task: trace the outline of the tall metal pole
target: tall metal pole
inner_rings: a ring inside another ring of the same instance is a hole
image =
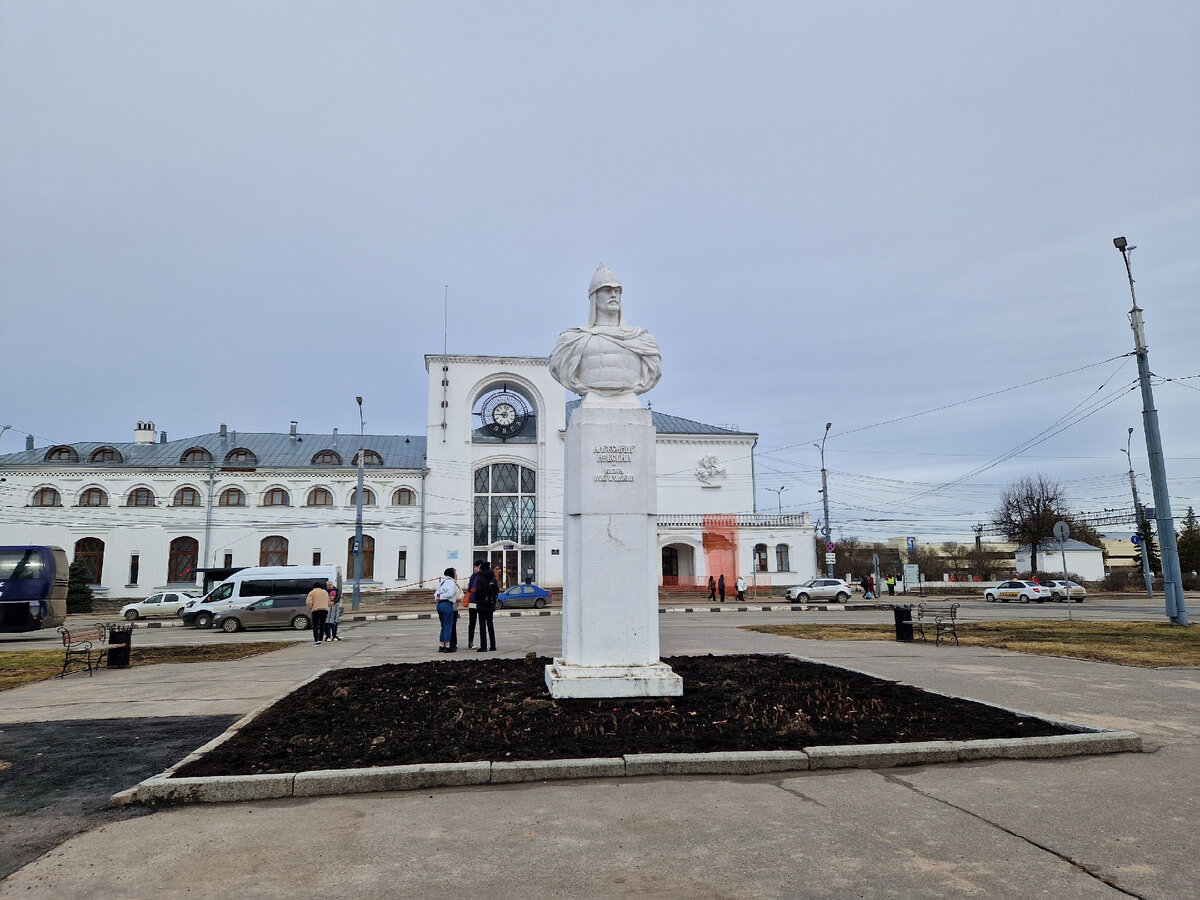
[[[831,423],[826,423],[824,435],[820,444],[822,480],[822,489],[824,512],[824,536],[825,540],[827,577],[832,579],[834,575],[834,563],[828,555],[831,538],[827,476],[824,454],[825,441],[831,427]]]
[[[211,566],[210,549],[210,540],[212,520],[213,499],[215,472],[215,461],[210,460],[208,467],[208,484],[204,550],[204,568]]]
[[[1127,448],[1123,451],[1126,453],[1129,466],[1128,474],[1135,508],[1135,513],[1139,536],[1145,537],[1143,526],[1144,520],[1144,511],[1140,501],[1136,485],[1135,473],[1132,464],[1130,448],[1132,434],[1134,430],[1131,426],[1127,434]],[[1149,547],[1144,547],[1141,553],[1142,565],[1147,596],[1153,599],[1152,580],[1149,558]]]
[[[777,494],[778,514],[782,515],[781,500],[781,493],[787,489],[787,486],[782,486],[778,489],[767,488],[768,492],[773,492]]]
[[[360,445],[358,455],[356,503],[356,527],[353,553],[354,559],[354,578],[352,600],[352,610],[358,610],[360,606],[360,587],[362,575],[363,511],[364,473],[364,429],[365,425],[362,412],[362,396],[357,396],[356,401],[359,407],[360,425]]]
[[[1133,302],[1129,317],[1134,339],[1143,404],[1143,420],[1158,528],[1166,604],[1164,609],[1171,624],[1188,625],[1188,618],[1183,592],[1173,515],[1171,511],[1158,416],[1154,403],[1147,349],[1141,309],[1137,306],[1129,254],[1135,247],[1128,245],[1125,237],[1118,237],[1112,241],[1123,257]],[[1143,552],[1143,556],[1149,555],[1147,547]]]

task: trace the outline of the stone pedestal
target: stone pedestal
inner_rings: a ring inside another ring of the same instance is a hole
[[[650,411],[637,405],[601,406],[584,403],[573,412],[566,436],[564,546],[563,654],[546,668],[546,682],[554,698],[681,696],[683,680],[659,660],[658,577],[660,562],[657,543],[655,437]]]

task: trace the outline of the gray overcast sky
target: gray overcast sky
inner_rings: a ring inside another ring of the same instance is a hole
[[[0,453],[24,449],[23,432],[45,442],[131,439],[134,422],[150,417],[174,439],[229,426],[244,431],[358,429],[354,395],[364,395],[368,432],[422,433],[425,415],[424,353],[442,351],[444,285],[450,352],[546,356],[561,329],[584,323],[588,278],[601,260],[623,279],[627,320],[650,329],[663,347],[664,379],[645,399],[664,412],[758,432],[759,509],[820,513],[818,440],[828,420],[832,521],[848,535],[968,538],[1012,478],[1040,472],[1062,481],[1077,510],[1127,506],[1125,429],[1135,425],[1134,459],[1146,500],[1150,492],[1128,313],[1130,295],[1113,236],[1128,235],[1155,374],[1177,380],[1156,385],[1176,515],[1200,499],[1200,6],[1184,2],[839,3],[775,2],[72,2],[1,0],[0,18],[0,284],[4,340]]]

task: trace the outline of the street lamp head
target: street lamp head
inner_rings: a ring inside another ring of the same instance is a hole
[[[361,407],[362,405],[363,399],[361,396],[357,396],[356,399],[357,404]]]
[[[1134,427],[1129,427],[1127,433],[1131,436],[1134,431]]]
[[[1123,252],[1127,247],[1127,239],[1123,236],[1113,238],[1113,243],[1116,249]]]
[[[832,424],[831,422],[827,422],[825,426],[825,430],[826,432],[830,429]]]

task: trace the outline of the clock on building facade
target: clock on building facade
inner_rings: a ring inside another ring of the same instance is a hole
[[[527,401],[520,395],[507,390],[503,390],[492,394],[486,398],[478,413],[481,419],[483,428],[491,434],[502,439],[507,439],[522,433],[528,423],[532,411]]]

